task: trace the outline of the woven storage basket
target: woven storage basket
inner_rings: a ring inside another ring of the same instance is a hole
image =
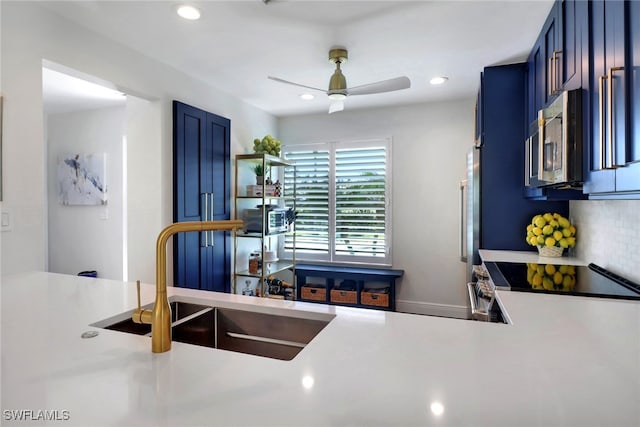
[[[542,247],[538,246],[539,255],[541,256],[550,257],[561,257],[563,253],[564,248],[555,246],[550,247],[544,246],[546,247]]]

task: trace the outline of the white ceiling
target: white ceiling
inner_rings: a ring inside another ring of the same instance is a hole
[[[475,96],[478,87],[479,74],[484,66],[520,61],[526,58],[551,7],[553,0],[451,1],[339,1],[272,0],[267,5],[261,0],[210,1],[188,1],[201,10],[202,16],[198,21],[185,21],[174,12],[178,1],[44,1],[41,5],[159,61],[168,64],[277,116],[327,111],[329,102],[321,92],[314,100],[304,101],[298,97],[305,89],[268,80],[269,75],[315,87],[326,88],[334,67],[328,60],[328,49],[339,46],[349,49],[349,60],[342,68],[350,87],[405,75],[411,79],[412,88],[392,93],[348,97],[344,109],[399,105]],[[432,86],[427,82],[435,75],[445,75],[450,79],[444,86]]]

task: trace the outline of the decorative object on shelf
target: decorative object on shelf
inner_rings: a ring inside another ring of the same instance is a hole
[[[268,172],[269,174],[269,167],[265,168],[263,164],[261,163],[257,163],[259,164],[255,164],[252,168],[253,171],[256,176],[256,185],[262,185],[264,182],[264,177]]]
[[[281,148],[281,142],[270,135],[267,135],[261,139],[257,138],[254,139],[254,153],[259,154],[264,153],[279,157]]]
[[[576,282],[576,270],[574,266],[570,265],[538,264],[534,263],[527,263],[527,282],[531,285],[533,289],[541,290],[570,292],[574,289]]]
[[[537,246],[540,256],[557,257],[562,256],[564,249],[575,247],[576,241],[576,227],[572,225],[568,219],[557,213],[536,214],[532,219],[531,223],[527,227],[527,233],[526,240],[529,245]]]

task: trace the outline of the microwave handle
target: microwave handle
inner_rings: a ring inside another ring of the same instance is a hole
[[[539,127],[538,136],[538,166],[537,164],[538,172],[538,181],[544,181],[544,138],[545,124],[544,111],[539,109],[538,114],[538,129]]]
[[[607,169],[614,169],[623,165],[616,164],[616,139],[613,122],[614,98],[613,84],[614,76],[614,72],[624,70],[624,67],[611,67],[606,78],[608,79],[608,91],[607,95],[608,105],[608,131],[609,129],[608,154]]]

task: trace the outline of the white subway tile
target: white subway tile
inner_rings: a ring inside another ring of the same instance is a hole
[[[570,216],[577,229],[576,256],[599,265],[625,277],[640,283],[640,217],[640,200],[600,200],[596,201],[570,201]]]

